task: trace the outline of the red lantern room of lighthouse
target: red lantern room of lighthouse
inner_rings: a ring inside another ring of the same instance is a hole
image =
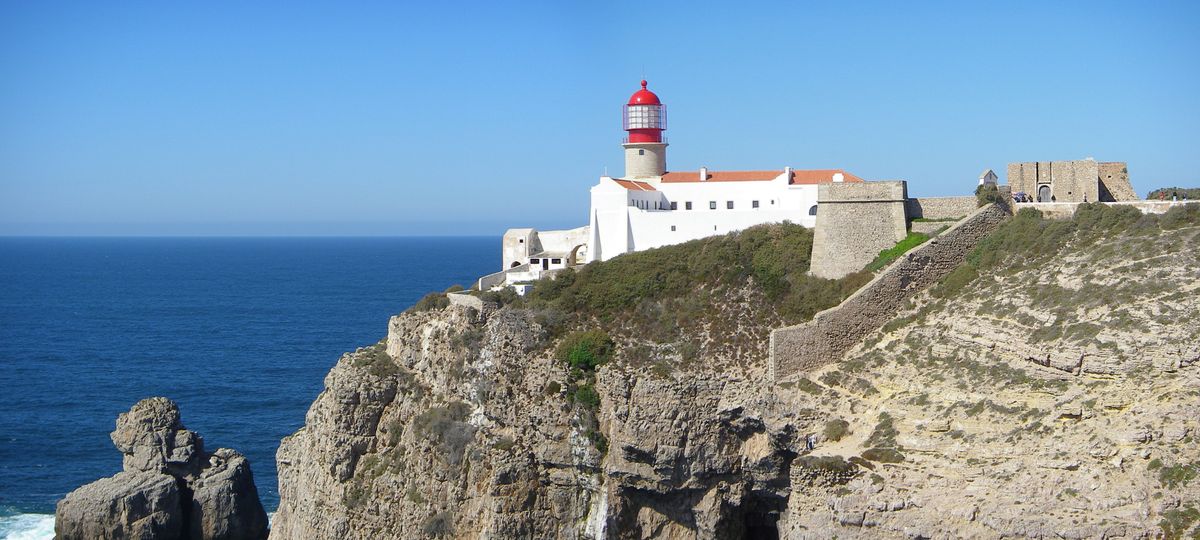
[[[625,150],[626,178],[657,179],[665,173],[665,152],[667,144],[662,133],[667,127],[665,108],[656,94],[648,90],[646,80],[641,80],[641,89],[633,93],[623,110],[623,129],[629,133],[623,144]]]

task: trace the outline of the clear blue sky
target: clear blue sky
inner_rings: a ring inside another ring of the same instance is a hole
[[[1003,172],[1007,161],[1094,158],[1127,162],[1138,193],[1166,185],[1200,186],[1200,3],[989,2],[822,3],[781,8],[772,3],[570,2],[516,5],[505,2],[331,3],[23,2],[0,3],[0,234],[498,234],[510,226],[562,227],[585,224],[588,189],[603,171],[622,172],[620,107],[644,74],[669,107],[669,169],[843,168],[869,179],[906,179],[914,195],[964,194],[984,167]]]

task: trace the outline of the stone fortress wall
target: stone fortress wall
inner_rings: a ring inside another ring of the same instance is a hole
[[[1041,186],[1047,186],[1054,202],[1106,202],[1139,200],[1130,183],[1126,162],[1100,162],[1090,159],[1086,160],[1009,163],[1007,171],[1007,180],[1014,193],[1023,192],[1036,199]]]
[[[906,206],[909,220],[921,218],[939,220],[952,218],[959,219],[975,212],[977,208],[977,199],[973,196],[956,196],[952,197],[939,197],[911,198],[907,200]]]
[[[1128,172],[1127,164],[1123,162],[1100,162],[1099,167],[1099,178],[1102,200],[1106,191],[1113,201],[1135,201],[1139,199],[1130,182]]]
[[[894,317],[906,299],[936,283],[958,266],[981,238],[992,232],[1011,215],[1011,208],[1001,205],[989,205],[975,210],[968,217],[956,223],[943,233],[903,256],[839,305],[816,314],[811,321],[799,325],[773,330],[770,336],[769,371],[773,382],[836,361],[870,332],[879,328]],[[814,241],[814,262],[816,258],[816,245]]]
[[[892,247],[907,235],[906,197],[906,184],[902,181],[878,181],[880,182],[822,184],[818,187],[817,208],[817,224],[814,230],[811,273],[819,277],[834,279],[860,270],[874,259],[881,251]]]

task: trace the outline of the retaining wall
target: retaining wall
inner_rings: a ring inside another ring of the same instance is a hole
[[[905,255],[884,270],[869,283],[837,306],[818,313],[813,320],[800,325],[774,330],[770,336],[769,375],[773,381],[811,370],[827,363],[840,360],[845,353],[869,333],[890,321],[901,308],[906,299],[936,283],[959,265],[982,238],[993,231],[1011,215],[1007,206],[991,205],[978,209],[943,233]]]

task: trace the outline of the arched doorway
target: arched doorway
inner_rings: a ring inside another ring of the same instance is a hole
[[[1037,198],[1039,202],[1050,202],[1051,198],[1051,193],[1050,186],[1046,185],[1043,185],[1038,188],[1038,193]]]
[[[813,204],[810,208],[808,212],[808,215],[812,216],[816,216],[817,214],[817,205]]]
[[[580,263],[578,259],[581,251],[586,258],[587,249],[587,244],[581,244],[573,247],[567,259],[567,267],[574,266]]]
[[[522,263],[519,261],[514,261],[510,266],[510,268],[515,268],[521,265]]]

